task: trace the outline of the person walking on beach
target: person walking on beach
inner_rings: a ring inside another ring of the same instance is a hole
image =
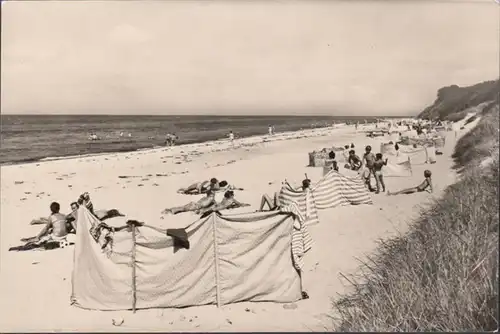
[[[381,153],[377,153],[376,156],[373,166],[374,174],[376,182],[376,194],[380,194],[380,187],[382,187],[382,192],[385,192],[385,185],[383,176],[382,171],[383,166],[387,165],[388,159],[383,160],[383,156]]]
[[[421,192],[425,191],[429,188],[428,192],[431,193],[433,192],[433,187],[432,180],[431,178],[432,174],[430,170],[425,170],[424,173],[425,180],[419,185],[415,187],[409,188],[408,188],[398,191],[390,193],[388,190],[387,195],[388,195],[411,194],[417,192]]]
[[[375,156],[371,151],[372,147],[369,145],[365,147],[365,153],[363,156],[363,160],[365,161],[365,165],[368,171],[366,176],[365,177],[365,181],[367,186],[370,191],[374,191],[374,190],[371,185],[371,176],[374,175],[373,165],[375,160]]]

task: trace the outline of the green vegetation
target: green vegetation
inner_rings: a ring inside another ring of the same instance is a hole
[[[471,112],[475,111],[473,109],[483,103],[487,103],[494,102],[498,103],[499,99],[500,84],[499,80],[494,81],[488,81],[467,87],[461,87],[454,85],[442,88],[438,92],[437,98],[434,103],[417,116],[424,119],[436,119],[457,121],[465,118],[468,108]]]
[[[499,198],[499,170],[498,151],[499,109],[498,104],[489,108],[475,127],[458,141],[453,155],[455,167],[460,174],[459,181],[446,189],[442,198],[437,201],[410,225],[409,232],[387,241],[381,241],[374,255],[367,258],[360,269],[360,273],[347,278],[353,291],[333,303],[337,331],[491,331],[498,328],[498,306],[499,216],[498,212]],[[480,164],[489,158],[490,164]]]

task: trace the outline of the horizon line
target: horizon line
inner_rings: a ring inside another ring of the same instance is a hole
[[[413,117],[418,115],[410,115],[406,114],[398,115],[338,115],[316,114],[297,114],[293,115],[279,114],[269,114],[265,115],[261,114],[195,114],[108,114],[104,113],[96,114],[82,114],[44,113],[0,113],[0,116],[52,116],[101,116],[163,116],[170,117],[168,116],[179,117],[197,117],[201,116],[206,117],[246,117],[250,116],[255,117],[325,117],[363,117],[367,118],[382,117],[389,117],[393,118],[400,117]]]

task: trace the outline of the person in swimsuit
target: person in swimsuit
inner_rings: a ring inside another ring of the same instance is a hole
[[[354,150],[350,150],[349,153],[348,163],[350,167],[351,170],[358,171],[362,166],[362,162],[360,158],[356,155]]]
[[[200,210],[197,213],[201,214],[202,216],[210,212],[214,212],[228,209],[232,209],[242,207],[250,206],[250,204],[242,203],[238,201],[234,198],[234,192],[231,190],[229,190],[224,193],[224,197],[220,203],[215,203],[211,205]]]
[[[367,163],[365,165],[368,170],[367,176],[365,176],[365,182],[367,186],[370,191],[374,191],[374,190],[371,185],[371,176],[374,175],[373,165],[375,160],[375,156],[371,151],[372,147],[369,145],[365,147],[365,152],[363,156],[363,160]]]
[[[327,160],[328,163],[332,165],[332,169],[338,172],[339,168],[338,169],[338,165],[335,159],[336,157],[336,155],[334,151],[330,151],[329,154],[329,160]]]
[[[203,198],[196,202],[191,202],[183,206],[178,207],[174,207],[169,209],[168,208],[162,211],[162,214],[170,213],[175,215],[179,213],[193,211],[199,214],[202,210],[211,206],[216,203],[215,200],[215,193],[210,189]]]
[[[207,181],[197,182],[193,184],[186,188],[180,188],[177,193],[188,194],[200,194],[205,193],[209,190],[212,189],[217,186],[219,182],[216,178],[213,178],[209,181]]]
[[[261,203],[259,209],[259,211],[264,211],[264,207],[267,205],[269,207],[269,211],[273,211],[279,209],[280,206],[279,201],[279,196],[278,192],[275,192],[273,198],[266,194],[263,195],[261,199]]]
[[[381,153],[377,153],[376,156],[373,166],[374,174],[376,182],[376,193],[377,195],[380,191],[380,186],[382,186],[382,192],[385,192],[385,185],[382,173],[382,167],[386,165],[387,165],[388,159],[383,160],[383,156]]]
[[[432,175],[431,171],[427,170],[424,171],[424,176],[425,178],[423,182],[419,185],[415,187],[404,189],[396,192],[390,193],[392,192],[387,192],[387,195],[410,194],[417,192],[429,191],[431,193],[433,192],[433,188],[431,176]]]
[[[33,238],[28,238],[32,240],[22,240],[27,241],[38,242],[44,237],[57,239],[61,239],[67,236],[68,232],[66,222],[66,215],[60,213],[60,204],[56,202],[52,202],[50,206],[51,214],[48,219],[48,221],[44,228],[39,232],[37,236]]]
[[[214,191],[220,192],[224,191],[233,190],[244,190],[243,188],[228,184],[228,182],[224,180],[222,181],[221,181],[217,184],[213,184],[211,189]]]

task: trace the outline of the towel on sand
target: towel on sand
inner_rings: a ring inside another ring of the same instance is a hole
[[[30,241],[23,245],[9,248],[9,251],[24,251],[36,249],[50,250],[58,248],[64,248],[67,246],[74,244],[74,235],[69,234],[63,237],[57,237],[50,234],[43,237],[37,241]]]

